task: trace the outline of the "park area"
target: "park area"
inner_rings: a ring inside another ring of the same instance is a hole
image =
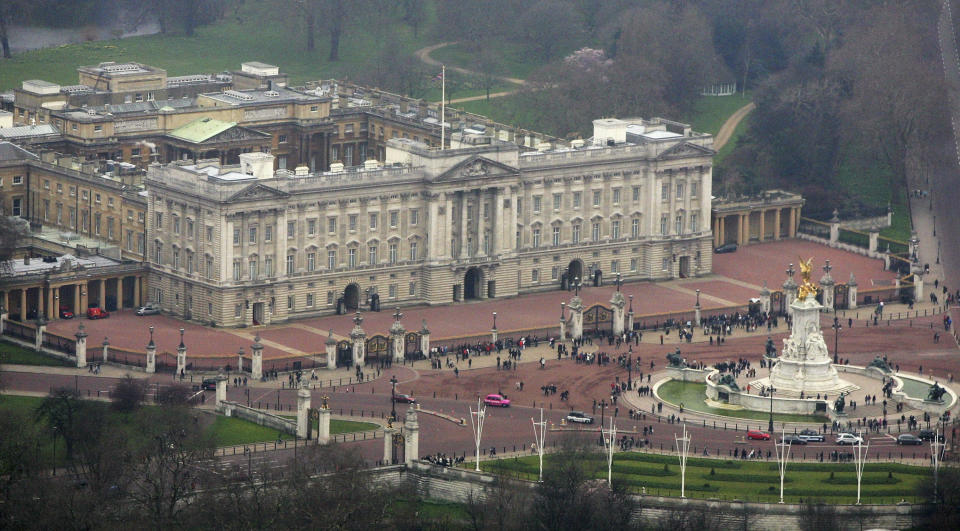
[[[687,458],[685,495],[693,498],[763,502],[779,502],[779,478],[775,457],[768,460],[731,460]],[[856,502],[857,486],[854,462],[841,463],[788,463],[784,483],[784,502],[821,501],[832,504],[852,504]],[[614,453],[612,469],[614,482],[619,482],[630,491],[651,496],[680,497],[681,475],[679,459],[673,456],[634,452]],[[868,463],[864,466],[860,500],[864,504],[892,504],[904,501],[915,503],[924,501],[920,494],[922,485],[933,478],[929,468],[890,463]],[[483,462],[480,467],[486,472],[521,479],[536,480],[538,476],[538,459],[535,455]],[[585,473],[589,477],[606,480],[607,476],[606,457],[598,453],[580,461]],[[547,454],[544,459],[544,475],[554,465],[555,457]],[[464,463],[464,468],[472,468],[474,463]]]

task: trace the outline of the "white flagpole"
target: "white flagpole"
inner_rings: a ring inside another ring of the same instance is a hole
[[[537,422],[535,419],[531,418],[533,425],[535,437],[535,442],[537,445],[537,449],[539,456],[539,481],[543,481],[542,477],[543,467],[543,459],[545,439],[545,427],[546,423],[543,417],[543,407],[540,410],[540,422]]]
[[[441,75],[442,87],[441,110],[441,117],[440,121],[441,131],[441,143],[440,150],[444,150],[445,140],[445,129],[444,125],[445,121],[445,65],[442,65],[442,71]]]

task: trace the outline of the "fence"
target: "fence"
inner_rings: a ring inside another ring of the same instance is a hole
[[[36,330],[31,326],[13,321],[4,321],[4,327],[3,334],[8,335],[27,341],[35,341]]]
[[[870,241],[870,237],[867,233],[857,230],[842,228],[840,228],[838,234],[838,238],[840,242],[851,244],[865,249],[869,249]]]
[[[45,332],[43,336],[43,346],[61,352],[74,356],[76,355],[75,349],[76,343],[76,338],[69,338],[47,332]]]

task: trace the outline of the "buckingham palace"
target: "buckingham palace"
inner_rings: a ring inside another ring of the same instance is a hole
[[[710,230],[712,135],[693,132],[689,125],[658,119],[596,119],[592,138],[561,144],[541,143],[532,149],[473,130],[453,134],[446,149],[403,138],[388,139],[384,161],[368,160],[356,168],[333,162],[329,171],[314,172],[305,166],[277,171],[271,153],[241,153],[239,164],[225,165],[216,159],[150,165],[145,177],[150,298],[170,314],[223,326],[257,325],[314,315],[397,304],[446,304],[464,300],[503,297],[563,287],[573,283],[610,283],[618,274],[625,280],[655,280],[698,276],[710,273],[713,237]]]

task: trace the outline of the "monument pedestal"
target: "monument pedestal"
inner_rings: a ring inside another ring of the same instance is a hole
[[[823,306],[812,297],[795,299],[790,305],[793,316],[791,335],[785,339],[782,354],[772,368],[769,379],[774,388],[785,391],[804,392],[806,396],[818,393],[838,394],[841,390],[850,388],[852,384],[840,379],[830,357],[820,329],[819,318]]]

